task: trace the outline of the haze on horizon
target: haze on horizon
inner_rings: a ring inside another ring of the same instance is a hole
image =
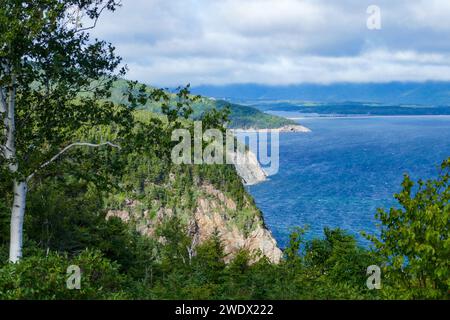
[[[396,1],[380,0],[344,0],[339,2],[328,0],[229,0],[218,1],[197,0],[122,0],[123,7],[113,14],[104,14],[92,35],[113,43],[129,68],[127,78],[159,86],[175,86],[190,83],[194,86],[251,83],[267,85],[278,85],[312,83],[324,84],[344,82],[357,83],[403,81],[450,81],[450,0],[400,0]],[[367,25],[369,5],[377,5],[381,10],[381,30],[368,30]]]

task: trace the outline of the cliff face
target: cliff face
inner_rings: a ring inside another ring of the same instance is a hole
[[[159,226],[174,216],[182,223],[192,240],[192,245],[189,249],[195,251],[195,247],[218,233],[224,246],[227,262],[233,258],[241,249],[245,249],[254,255],[258,260],[258,254],[267,257],[271,262],[278,263],[283,255],[269,230],[265,227],[262,215],[243,185],[252,185],[263,181],[268,177],[252,152],[246,151],[245,153],[236,155],[234,166],[230,165],[174,166],[167,167],[165,162],[156,157],[152,158],[139,157],[131,161],[128,172],[124,177],[124,184],[132,187],[125,194],[113,195],[107,200],[108,211],[107,218],[117,217],[134,227],[145,236],[154,237]]]
[[[204,184],[200,187],[194,212],[187,217],[188,231],[193,240],[194,251],[197,245],[210,238],[214,232],[218,232],[224,246],[224,250],[227,255],[226,262],[230,261],[240,249],[245,249],[254,254],[267,257],[271,262],[278,263],[282,257],[282,253],[271,233],[265,227],[259,210],[248,199],[243,209],[239,210],[234,200],[227,196],[221,191],[208,184]],[[141,213],[136,208],[140,207],[140,203],[133,201],[128,201],[127,207],[122,210],[112,210],[108,212],[107,218],[117,217],[126,222],[133,222],[140,233],[147,236],[154,236],[155,230],[166,218],[170,218],[173,214],[173,209],[160,208],[156,216],[152,218],[148,209]]]
[[[241,161],[235,161],[235,167],[238,174],[242,179],[245,185],[252,185],[260,183],[267,179],[267,175],[265,171],[261,167],[259,163],[255,154],[249,151],[247,151],[244,155],[240,154],[238,158]]]
[[[232,154],[235,160],[234,163],[237,172],[245,185],[252,185],[257,184],[263,182],[267,179],[268,175],[260,165],[255,154],[251,151],[246,151],[244,155],[240,153],[236,157],[236,153]],[[312,131],[304,126],[298,125],[286,125],[277,129],[234,129],[230,131],[235,134],[242,132],[267,132],[290,133],[309,133]]]
[[[278,263],[281,259],[282,253],[271,233],[265,228],[260,214],[255,208],[251,208],[249,203],[246,214],[251,218],[244,222],[247,224],[239,228],[239,219],[233,219],[233,215],[239,214],[236,210],[236,205],[233,200],[227,197],[220,191],[209,185],[205,185],[203,188],[206,196],[203,196],[198,199],[197,206],[193,220],[191,221],[196,239],[199,243],[210,238],[215,230],[219,232],[227,254],[228,261],[241,249],[245,249],[252,253],[260,253],[274,263]]]

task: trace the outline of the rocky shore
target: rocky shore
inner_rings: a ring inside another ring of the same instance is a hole
[[[252,128],[244,129],[233,129],[232,131],[233,133],[248,132],[277,132],[286,133],[293,132],[304,133],[308,133],[312,131],[308,128],[304,126],[300,125],[287,125],[279,128],[269,129],[256,129]]]
[[[239,155],[240,161],[235,161],[234,165],[238,174],[242,179],[244,185],[254,185],[263,182],[267,179],[267,175],[261,166],[255,154],[250,151],[246,151],[244,155]]]
[[[261,166],[255,154],[251,151],[246,151],[244,155],[240,154],[239,157],[240,161],[236,161],[234,164],[237,172],[242,179],[245,185],[254,185],[263,182],[267,179],[268,175]],[[308,133],[312,131],[310,129],[300,125],[287,125],[280,128],[274,129],[233,129],[231,133],[236,134],[246,132],[273,132],[290,133],[294,132],[303,133]]]
[[[193,241],[189,250],[194,253],[197,246],[207,240],[218,231],[226,254],[225,262],[230,262],[240,250],[244,249],[255,255],[251,261],[256,261],[263,257],[274,263],[279,263],[283,252],[278,248],[277,243],[272,234],[266,227],[261,213],[251,202],[250,198],[246,198],[245,208],[250,217],[243,226],[241,221],[243,212],[238,209],[235,200],[210,184],[205,184],[200,187],[195,209],[188,214],[187,220],[188,232]],[[109,210],[106,219],[116,217],[127,223],[135,224],[137,232],[152,238],[156,237],[155,230],[168,218],[175,216],[174,209],[161,207],[153,219],[150,209],[141,210],[143,203],[132,199],[126,201],[126,206],[119,210]],[[165,241],[159,238],[160,243]]]

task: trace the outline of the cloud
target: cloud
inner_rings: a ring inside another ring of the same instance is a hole
[[[408,8],[408,16],[412,17],[410,27],[415,28],[430,28],[431,30],[449,32],[450,30],[450,21],[449,17],[450,13],[450,1],[434,0],[420,0],[412,3]]]
[[[198,0],[123,0],[123,7],[113,14],[107,14],[102,18],[94,35],[114,43],[130,69],[129,78],[155,85],[172,86],[189,83],[194,85],[207,84],[251,83],[272,84],[359,82],[450,80],[450,42],[448,41],[450,4],[447,0],[401,0],[395,1],[379,0],[377,4],[381,9],[382,30],[372,31],[366,28],[367,8],[373,2],[364,0],[342,0],[338,2],[329,0],[224,0],[220,1]]]
[[[237,61],[233,59],[219,58],[205,58],[191,57],[174,59],[168,58],[159,58],[147,64],[131,64],[129,77],[135,79],[142,79],[150,83],[170,86],[191,83],[196,85],[202,84],[254,83],[275,85],[305,83],[319,83],[326,84],[336,82],[375,82],[398,81],[422,81],[426,80],[445,81],[450,81],[450,67],[448,63],[450,56],[439,55],[435,54],[421,55],[414,52],[397,52],[379,51],[362,54],[357,56],[332,57],[322,56],[305,56],[300,59],[282,57],[261,63],[249,61]]]

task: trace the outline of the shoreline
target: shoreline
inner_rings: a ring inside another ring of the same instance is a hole
[[[234,133],[243,133],[247,132],[266,133],[270,132],[287,133],[295,133],[293,132],[302,133],[306,133],[313,132],[308,128],[302,125],[287,125],[282,127],[270,129],[266,128],[267,129],[257,129],[253,128],[243,129],[242,128],[236,129],[229,129]]]
[[[450,118],[450,115],[375,115],[371,116],[359,115],[352,116],[352,115],[333,116],[329,116],[323,115],[325,116],[291,117],[287,117],[287,119],[292,120],[297,120],[320,119],[361,119],[382,118]]]

